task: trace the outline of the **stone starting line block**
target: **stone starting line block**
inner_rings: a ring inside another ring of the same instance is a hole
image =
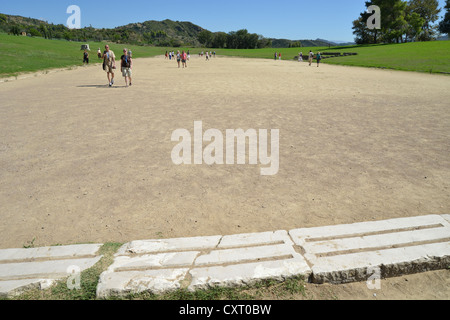
[[[336,284],[371,280],[374,275],[380,279],[447,268],[450,266],[450,215],[431,215],[421,217],[405,218],[345,225],[250,234],[159,240],[133,241],[122,246],[115,255],[113,263],[100,277],[97,289],[97,298],[102,299],[118,297],[145,292],[160,294],[181,289],[193,291],[215,287],[236,287],[253,284],[259,281],[268,279],[280,281],[302,275],[307,281],[318,284],[327,283]],[[75,265],[81,272],[95,265],[102,258],[98,254],[101,244],[29,249],[16,249],[0,250],[0,296],[8,297],[35,287],[46,289],[57,280],[62,280],[70,276],[67,271]]]

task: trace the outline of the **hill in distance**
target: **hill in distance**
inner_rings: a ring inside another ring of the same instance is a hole
[[[80,41],[85,41],[90,40],[101,41],[105,40],[120,43],[126,43],[136,45],[147,45],[176,47],[185,46],[200,47],[201,45],[198,39],[199,34],[206,29],[189,22],[174,21],[167,19],[163,21],[157,21],[151,20],[139,23],[133,23],[111,29],[98,29],[91,27],[87,27],[77,30],[71,30],[62,24],[56,25],[38,19],[2,14],[0,12],[0,31],[10,33],[12,27],[16,26],[19,33],[25,32],[33,36],[39,36],[52,39],[62,39]],[[301,42],[302,47],[323,47],[336,45],[337,44],[323,39],[309,40],[271,39],[273,48],[288,48],[294,46],[298,46],[298,42]]]

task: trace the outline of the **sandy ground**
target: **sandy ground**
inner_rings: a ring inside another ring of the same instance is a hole
[[[319,68],[296,62],[217,57],[208,62],[197,57],[192,58],[187,69],[178,69],[176,63],[159,58],[135,59],[133,87],[126,88],[121,74],[117,74],[115,87],[108,89],[105,72],[97,65],[0,83],[0,248],[81,243],[127,242],[131,240],[232,234],[284,230],[433,214],[450,214],[450,105],[450,76],[324,65]],[[280,129],[280,170],[276,176],[260,176],[260,165],[177,165],[172,164],[171,153],[177,143],[171,142],[172,131],[181,128],[193,131],[194,121],[202,121],[205,129]]]

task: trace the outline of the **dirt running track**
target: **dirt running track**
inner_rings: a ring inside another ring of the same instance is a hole
[[[99,65],[58,72],[0,84],[0,248],[21,247],[32,242],[36,246],[81,243],[127,242],[131,240],[232,234],[270,231],[387,219],[391,218],[450,213],[450,77],[415,73],[323,65],[319,68],[296,62],[231,58],[215,58],[208,62],[195,56],[185,70],[176,68],[176,63],[159,58],[135,59],[133,86],[125,89],[123,79],[118,73],[114,88],[107,88],[106,75]],[[180,127],[193,132],[194,121],[203,121],[203,129],[280,129],[280,170],[277,176],[262,177],[258,166],[233,166],[219,165],[175,166],[171,160],[171,152],[176,143],[171,142],[172,132]]]

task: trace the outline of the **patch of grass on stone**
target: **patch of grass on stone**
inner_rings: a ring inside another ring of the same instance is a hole
[[[182,289],[175,291],[159,295],[149,292],[145,292],[137,294],[130,294],[123,297],[112,297],[107,300],[139,300],[162,301],[218,301],[222,300],[241,301],[247,301],[263,299],[272,297],[276,299],[294,299],[300,295],[306,298],[305,285],[305,279],[301,276],[288,279],[282,282],[273,279],[263,280],[250,285],[239,287],[213,287],[206,290],[199,290],[192,292],[186,289]],[[91,268],[86,270],[81,273],[80,282],[80,289],[69,290],[67,283],[68,278],[59,281],[49,289],[41,290],[38,288],[32,289],[16,297],[11,300],[96,300],[96,293],[97,287],[101,273],[105,271],[113,263],[114,255],[123,244],[117,243],[106,243],[101,248],[99,254],[103,256],[101,260]]]
[[[68,278],[57,282],[54,286],[46,290],[39,290],[38,288],[28,291],[17,297],[13,300],[96,300],[96,290],[100,275],[104,271],[112,264],[114,255],[122,245],[118,243],[107,243],[102,246],[98,255],[103,255],[102,259],[97,264],[81,273],[80,280],[80,290],[76,289],[72,290],[68,288],[67,283]]]

